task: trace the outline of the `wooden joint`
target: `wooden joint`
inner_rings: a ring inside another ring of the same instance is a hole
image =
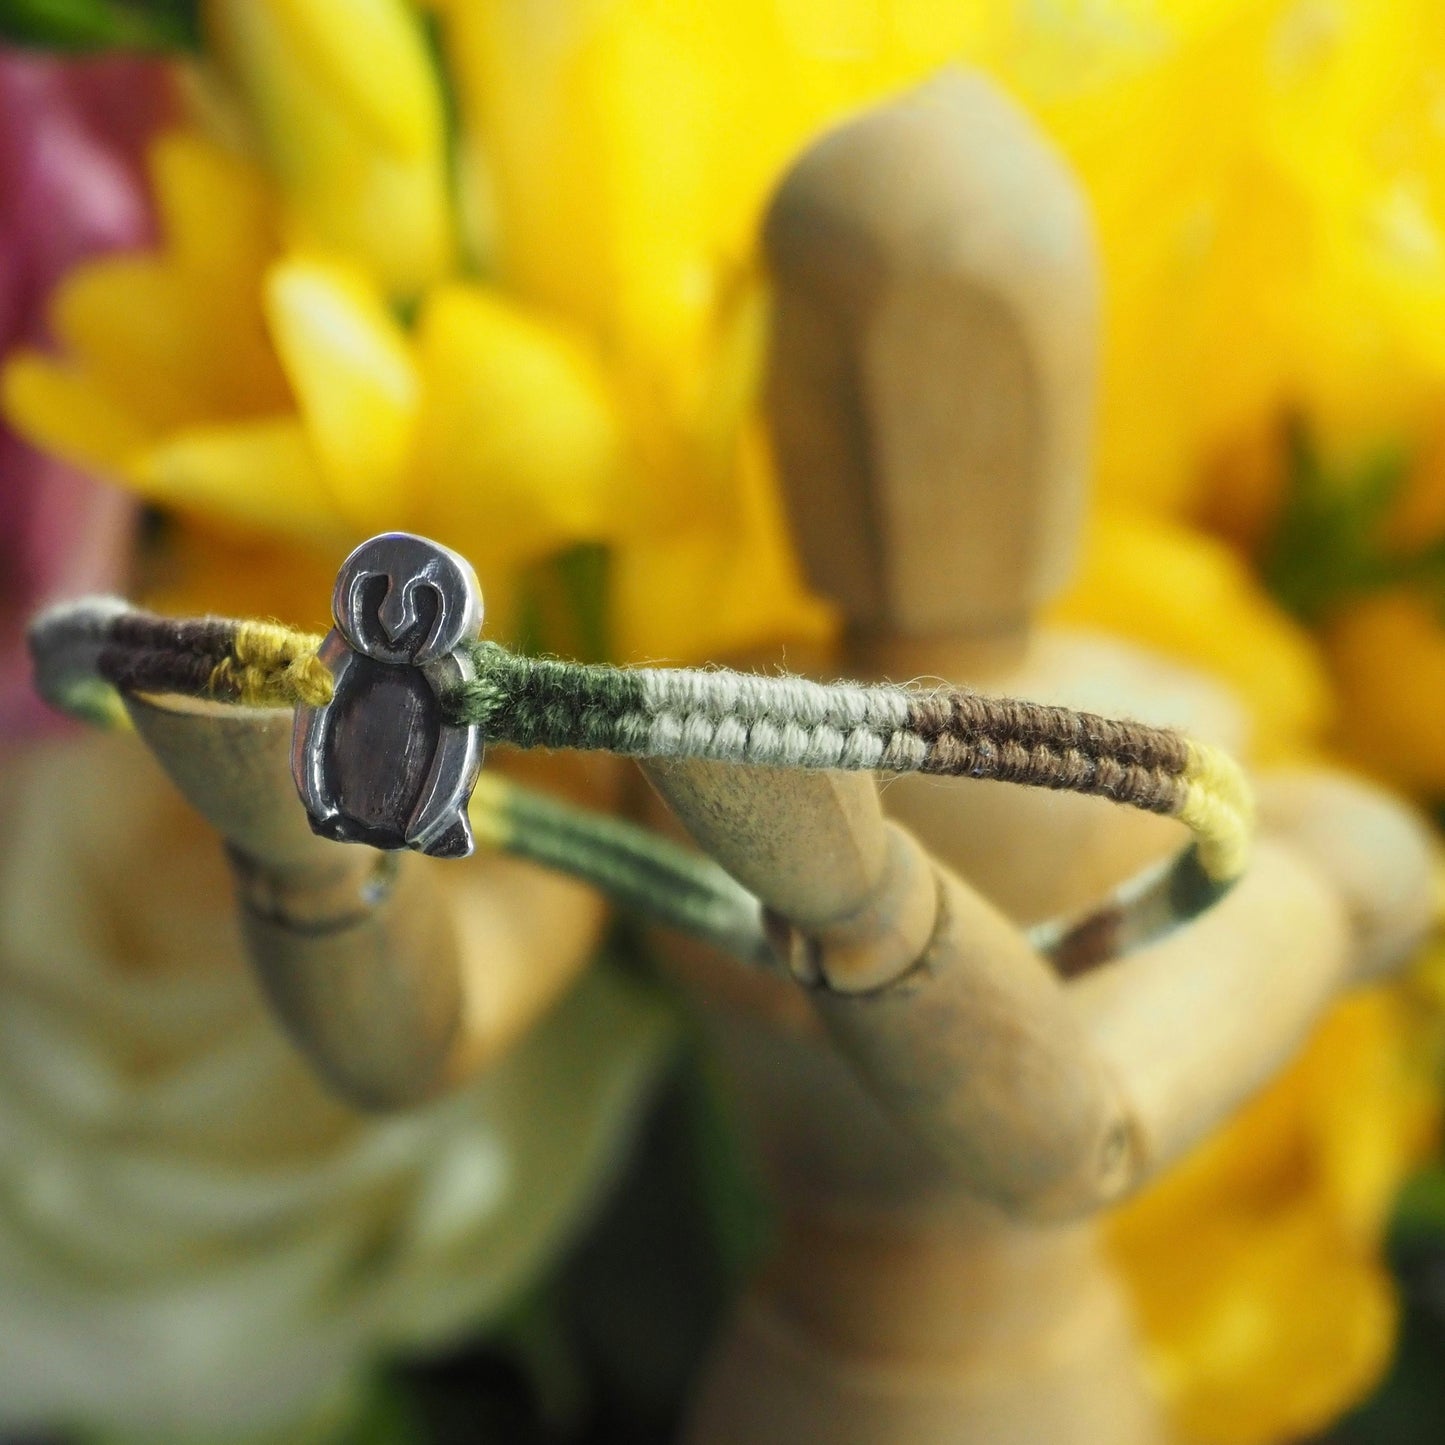
[[[895,825],[887,823],[883,868],[876,882],[856,908],[839,919],[804,931],[770,910],[764,918],[771,940],[792,977],[805,987],[853,995],[871,993],[894,986],[920,963],[929,950],[939,915],[938,881],[932,863],[915,839]]]
[[[302,936],[313,937],[347,931],[364,923],[389,900],[399,877],[401,858],[395,853],[356,848],[354,857],[346,858],[344,867],[321,870],[270,867],[228,843],[226,851],[242,909],[277,928]]]

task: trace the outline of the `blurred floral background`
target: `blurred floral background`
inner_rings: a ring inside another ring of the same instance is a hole
[[[408,527],[463,550],[486,580],[491,634],[579,655],[702,661],[761,644],[826,637],[832,619],[798,582],[755,404],[766,303],[754,250],[761,207],[784,166],[828,122],[954,62],[982,68],[1024,104],[1075,167],[1097,219],[1105,272],[1105,373],[1085,567],[1055,615],[1131,638],[1225,679],[1248,705],[1261,760],[1341,759],[1437,810],[1445,800],[1445,15],[1437,0],[1095,0],[1089,4],[859,0],[0,0],[0,334],[5,350],[0,466],[0,706],[7,827],[0,867],[0,1428],[112,1442],[666,1440],[703,1346],[766,1229],[765,1212],[687,1026],[636,964],[638,940],[614,933],[603,962],[501,1066],[442,1104],[385,1122],[353,1117],[312,1084],[252,997],[227,932],[227,885],[189,846],[179,804],[94,739],[45,718],[27,688],[19,628],[47,598],[112,588],[164,610],[256,613],[319,626],[338,556],[372,531]],[[1444,973],[1428,955],[1404,982],[1337,1005],[1288,1074],[1110,1227],[1158,1381],[1190,1438],[1227,1445],[1295,1439],[1404,1443],[1445,1439],[1445,1166],[1436,1154]]]

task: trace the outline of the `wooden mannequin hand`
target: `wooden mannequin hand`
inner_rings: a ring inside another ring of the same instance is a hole
[[[958,1170],[975,1191],[1017,1214],[1052,1218],[1090,1212],[1137,1187],[1206,1134],[1279,1069],[1338,990],[1406,960],[1429,923],[1429,835],[1403,808],[1367,786],[1331,775],[1292,774],[1266,786],[1266,830],[1246,878],[1215,908],[1157,944],[1066,982],[1032,952],[1022,932],[967,884],[929,857],[911,836],[885,823],[866,778],[766,773],[714,764],[674,764],[650,769],[657,786],[704,847],[764,898],[780,921],[779,936],[822,1022],[887,1111]]]
[[[1346,984],[1370,982],[1390,976],[1413,960],[1435,919],[1434,880],[1439,864],[1438,848],[1426,823],[1396,798],[1348,773],[1300,768],[1268,772],[1256,780],[1262,830],[1295,850],[1329,883],[1349,919],[1352,942]]]
[[[403,1108],[470,1077],[527,1029],[586,964],[605,916],[605,904],[582,885],[515,859],[484,851],[461,864],[328,841],[312,834],[291,778],[291,710],[242,708],[170,698],[129,701],[137,731],[177,786],[226,841],[248,956],[279,1020],[319,1073],[347,1100],[365,1108]],[[615,780],[603,769],[594,773],[604,790]]]

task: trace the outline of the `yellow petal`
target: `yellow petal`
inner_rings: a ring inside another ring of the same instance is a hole
[[[324,542],[348,535],[323,481],[310,444],[299,422],[290,416],[224,427],[199,428],[173,435],[134,459],[127,470],[133,486],[150,500],[247,529]]]
[[[243,97],[260,136],[268,167],[280,184],[287,235],[303,246],[344,252],[373,271],[390,294],[411,298],[451,267],[454,251],[440,101],[434,82],[425,89],[427,143],[404,153],[378,141],[369,124],[338,104],[331,76],[312,67],[309,49],[294,47],[279,8],[283,0],[211,0],[204,11],[210,45]]]
[[[1445,12],[1431,0],[1394,0],[1386,5],[1297,6],[1285,16],[1276,39],[1268,128],[1260,141],[1277,173],[1308,205],[1312,228],[1309,247],[1298,252],[1292,283],[1299,293],[1290,353],[1292,402],[1304,409],[1328,449],[1353,451],[1407,434],[1437,416],[1445,361],[1445,135],[1438,121],[1442,100],[1441,67],[1445,57]]]
[[[1273,1445],[1280,1440],[1311,1438],[1377,1383],[1390,1357],[1396,1330],[1397,1306],[1391,1280],[1373,1250],[1358,1250],[1340,1239],[1329,1217],[1303,1200],[1263,1220],[1202,1216],[1182,1223],[1171,1248],[1154,1255],[1147,1270],[1132,1271],[1125,1265],[1145,1336],[1148,1361],[1181,1436],[1199,1445]]]
[[[438,145],[440,119],[434,70],[414,12],[398,0],[274,0],[274,14],[306,66],[330,88],[334,103],[345,110],[382,145],[404,156],[422,157]]]
[[[277,244],[272,207],[261,176],[252,168],[195,136],[176,132],[159,140],[148,154],[165,245],[160,255],[119,255],[85,263],[64,280],[52,300],[52,325],[59,338],[156,425],[175,425],[214,416],[233,417],[275,410],[286,401],[285,385],[261,323],[258,289],[260,277]]]
[[[19,407],[45,411],[44,431],[59,451],[109,469],[148,439],[174,428],[274,412],[288,403],[287,388],[261,324],[257,284],[263,255],[273,247],[264,197],[255,174],[196,139],[177,135],[162,140],[150,155],[168,248],[160,254],[113,255],[82,264],[63,279],[50,300],[51,330],[70,355],[64,379],[56,368],[27,368],[18,374]],[[63,405],[77,408],[72,423],[59,415]]]
[[[525,560],[577,541],[609,539],[636,529],[639,524],[636,494],[626,483],[614,406],[596,361],[576,339],[507,303],[498,293],[476,286],[451,285],[437,289],[429,297],[418,327],[418,353],[424,380],[417,467],[424,491],[428,525],[479,561]]]
[[[1428,1157],[1438,1129],[1440,1102],[1430,1035],[1438,1025],[1403,988],[1376,988],[1350,995],[1332,1010],[1307,1055],[1309,1102],[1321,1183],[1343,1232],[1354,1235],[1365,1251],[1373,1251],[1383,1237],[1394,1201],[1405,1178]]]
[[[210,613],[223,616],[273,618],[309,631],[324,632],[331,626],[330,596],[339,560],[348,549],[340,542],[281,541],[275,534],[248,533],[227,525],[178,514],[168,534],[157,565],[145,571],[140,602],[167,615],[184,616]]]
[[[1393,592],[1360,601],[1330,623],[1326,631],[1325,646],[1339,689],[1341,717],[1340,740],[1352,758],[1401,786],[1432,795],[1445,794],[1445,634],[1436,608],[1408,592]]]
[[[1256,758],[1269,762],[1317,745],[1330,708],[1330,690],[1319,658],[1307,634],[1272,602],[1238,556],[1222,543],[1178,524],[1138,514],[1102,512],[1091,527],[1079,576],[1051,611],[1056,620],[1093,627],[1137,641],[1210,672],[1233,687],[1251,712]]]
[[[657,539],[642,539],[620,547],[613,561],[611,601],[616,650],[624,660],[696,663],[780,644],[820,643],[832,636],[836,622],[830,610],[803,587],[780,507],[760,429],[751,427],[744,435],[737,464],[740,512],[733,526],[709,517],[708,525]]]
[[[262,338],[253,336],[245,315],[232,311],[227,298],[155,257],[120,255],[89,262],[67,276],[53,296],[50,321],[57,338],[83,368],[94,373],[118,404],[132,411],[141,425],[159,429],[190,425],[207,420],[239,418],[278,408],[287,401],[283,382]]]
[[[1427,1153],[1435,1112],[1419,1013],[1394,990],[1382,987],[1335,1005],[1294,1064],[1231,1121],[1113,1217],[1108,1228],[1109,1247],[1135,1303],[1153,1372],[1184,1434],[1204,1445],[1260,1445],[1309,1436],[1371,1387],[1388,1361],[1397,1313],[1391,1283],[1379,1257],[1388,1202]]]
[[[1248,0],[1182,18],[1163,5],[1108,4],[1081,12],[1074,25],[1093,32],[1070,77],[1064,47],[1072,27],[1039,20],[1020,63],[1029,95],[1040,97],[1044,122],[1077,169],[1095,215],[1104,263],[1104,368],[1096,468],[1100,493],[1111,504],[1178,511],[1198,488],[1201,449],[1215,441],[1219,418],[1275,402],[1281,365],[1273,340],[1275,291],[1288,279],[1290,210],[1251,160],[1262,108],[1270,21],[1279,4]],[[1041,72],[1035,46],[1049,65]]]
[[[263,173],[251,164],[190,132],[173,132],[152,145],[148,158],[165,244],[163,266],[184,287],[195,318],[192,324],[210,335],[210,364],[219,379],[214,390],[221,395],[221,415],[276,411],[287,399],[286,387],[260,312],[262,279],[280,244],[276,198]]]
[[[181,269],[239,293],[254,288],[262,271],[279,246],[274,201],[263,174],[249,163],[191,132],[175,131],[158,138],[146,156],[168,258]]]
[[[339,509],[361,530],[383,530],[401,525],[405,480],[402,469],[410,446],[420,384],[408,339],[363,274],[347,264],[295,257],[273,267],[266,280],[266,310],[276,345],[299,404],[301,417]]]
[[[37,352],[13,352],[3,371],[3,409],[6,420],[27,440],[80,466],[115,478],[128,458],[154,436],[129,410],[99,389],[90,377]]]

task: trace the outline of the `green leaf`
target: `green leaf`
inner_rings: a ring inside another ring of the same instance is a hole
[[[332,1445],[426,1445],[427,1435],[419,1413],[404,1386],[397,1380],[379,1375],[371,1384],[367,1401],[351,1424]]]
[[[1445,1164],[1437,1163],[1415,1175],[1406,1185],[1396,1200],[1393,1225],[1396,1236],[1402,1241],[1409,1242],[1425,1237],[1445,1242]]]
[[[685,1098],[688,1109],[702,1201],[719,1260],[730,1279],[739,1283],[759,1261],[773,1242],[776,1222],[761,1178],[741,1139],[727,1083],[712,1055],[703,1047],[697,1050],[691,1071],[685,1076]]]
[[[1420,569],[1421,557],[1389,553],[1383,537],[1385,523],[1407,477],[1407,458],[1398,447],[1382,447],[1351,470],[1327,471],[1302,427],[1292,433],[1289,489],[1280,523],[1261,566],[1267,587],[1283,605],[1307,622],[1315,622],[1350,599],[1410,580]]]
[[[113,49],[162,51],[199,48],[199,0],[0,0],[0,40],[31,47],[78,51]]]
[[[602,544],[579,543],[528,567],[522,579],[516,645],[520,651],[533,655],[554,654],[585,662],[607,661],[610,655],[607,613],[610,551]]]
[[[516,1301],[492,1331],[493,1341],[513,1353],[529,1381],[544,1421],[554,1430],[572,1432],[584,1416],[589,1402],[589,1385],[582,1360],[566,1314],[561,1288],[555,1276],[538,1284]]]

